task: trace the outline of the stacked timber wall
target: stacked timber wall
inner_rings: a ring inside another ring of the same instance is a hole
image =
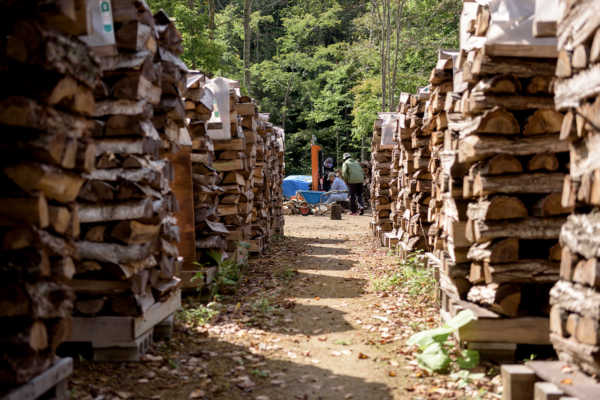
[[[152,13],[144,1],[116,0],[104,3],[105,18],[112,16],[116,44],[90,47],[77,38],[90,34],[93,25],[86,11],[86,1],[7,2],[1,5],[3,41],[0,45],[2,94],[0,101],[0,124],[6,132],[0,144],[3,191],[0,197],[2,274],[1,315],[5,327],[1,336],[0,391],[16,387],[43,373],[53,395],[62,399],[72,364],[68,359],[55,364],[56,350],[62,342],[91,343],[95,360],[138,360],[151,342],[154,327],[171,317],[180,304],[181,276],[187,281],[199,270],[219,264],[206,256],[211,249],[229,257],[244,257],[237,253],[239,241],[249,241],[251,251],[262,252],[274,235],[283,235],[282,182],[284,171],[284,132],[270,123],[266,114],[259,114],[254,100],[231,90],[232,140],[215,142],[207,134],[207,122],[213,113],[214,95],[206,86],[206,75],[190,71],[180,59],[183,39],[165,12]]]
[[[550,288],[558,280],[560,262],[565,254],[558,242],[560,230],[574,206],[574,201],[561,203],[563,183],[571,165],[571,177],[564,186],[575,193],[574,184],[583,174],[573,174],[573,153],[569,162],[568,146],[559,137],[564,115],[555,109],[553,87],[557,53],[553,39],[536,39],[531,32],[531,18],[524,18],[529,27],[507,24],[500,3],[510,6],[511,1],[493,3],[483,2],[465,2],[461,20],[461,47],[459,52],[440,52],[437,64],[430,76],[429,98],[421,111],[418,107],[420,95],[403,95],[398,109],[394,148],[391,154],[392,174],[398,185],[397,198],[390,198],[394,227],[386,235],[388,244],[398,243],[403,251],[422,249],[428,250],[429,265],[439,268],[442,313],[446,318],[467,307],[474,311],[480,319],[461,332],[461,339],[476,347],[478,342],[503,350],[514,351],[517,344],[549,344],[548,322]],[[592,178],[585,178],[582,185],[591,193]],[[383,173],[374,162],[373,177]],[[382,151],[374,145],[373,150],[377,157]],[[572,104],[561,107],[577,107]]]
[[[120,1],[113,4],[117,50],[115,55],[101,56],[102,76],[96,86],[94,115],[98,129],[96,133],[96,169],[84,175],[85,182],[78,196],[80,221],[82,225],[81,237],[76,246],[78,254],[77,273],[72,283],[77,295],[73,332],[70,341],[92,343],[97,360],[117,347],[130,347],[132,354],[124,358],[137,359],[152,333],[153,325],[173,314],[179,303],[179,280],[177,276],[179,230],[173,214],[177,209],[177,202],[172,191],[173,167],[167,155],[175,150],[185,125],[181,93],[185,85],[186,66],[176,57],[181,51],[178,35],[170,34],[176,29],[163,13],[152,16],[149,8],[141,3]],[[108,316],[123,318],[110,320],[115,324],[111,329],[127,331],[131,317],[154,321],[145,330],[111,341],[102,328]]]
[[[562,125],[561,138],[570,150],[570,174],[565,178],[562,196],[563,206],[576,209],[561,229],[560,240],[563,247],[559,281],[551,291],[552,312],[550,316],[551,340],[561,360],[577,366],[587,374],[600,375],[600,311],[599,246],[600,216],[598,209],[600,202],[600,150],[598,143],[600,132],[598,105],[600,101],[600,78],[598,63],[600,59],[600,25],[597,17],[599,9],[597,2],[583,1],[566,2],[561,0],[561,6],[564,11],[558,18],[557,33],[559,54],[556,72],[555,99],[557,108],[567,113]]]
[[[95,110],[93,90],[100,74],[100,66],[84,44],[72,36],[86,33],[76,20],[67,18],[61,5],[50,2],[43,8],[36,2],[10,2],[1,5],[3,41],[0,45],[2,96],[0,103],[0,123],[3,133],[0,148],[2,160],[0,174],[2,182],[0,244],[2,284],[0,298],[3,329],[0,338],[0,390],[27,383],[32,377],[53,368],[62,379],[70,374],[73,364],[62,362],[55,364],[56,349],[70,334],[74,294],[69,285],[76,271],[77,241],[80,234],[80,215],[77,197],[85,182],[84,175],[94,170],[96,146],[93,137],[99,127],[91,118]],[[49,378],[51,387],[60,382]]]

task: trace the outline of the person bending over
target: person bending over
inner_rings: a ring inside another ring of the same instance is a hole
[[[330,183],[330,191],[327,193],[331,193],[327,199],[326,203],[340,202],[344,202],[348,201],[348,188],[344,181],[339,177],[336,176],[332,171],[328,176],[328,180]]]

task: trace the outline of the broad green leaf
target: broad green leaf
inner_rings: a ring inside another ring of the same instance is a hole
[[[422,350],[426,348],[433,343],[444,343],[448,338],[449,334],[453,332],[453,330],[444,326],[439,328],[433,329],[416,333],[407,341],[407,345],[416,345]]]
[[[452,328],[452,332],[456,331],[470,323],[472,321],[476,319],[475,315],[472,311],[467,309],[460,312],[446,323],[446,327]]]
[[[440,344],[436,342],[428,346],[421,354],[416,357],[419,365],[428,370],[436,372],[443,371],[447,369],[449,365],[451,360],[447,353]]]
[[[474,368],[479,364],[480,358],[479,351],[466,349],[461,352],[461,357],[457,358],[457,363],[461,369],[470,369]]]

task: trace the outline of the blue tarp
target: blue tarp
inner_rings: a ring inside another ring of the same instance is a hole
[[[294,176],[289,176],[284,179],[282,185],[283,194],[285,198],[289,198],[295,195],[297,190],[309,190],[312,183],[312,176],[292,175]]]

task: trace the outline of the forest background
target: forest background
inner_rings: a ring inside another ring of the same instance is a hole
[[[462,0],[148,0],[154,12],[162,8],[174,19],[183,37],[185,51],[183,58],[189,68],[199,70],[213,76],[222,76],[241,81],[243,91],[256,99],[261,112],[270,113],[272,122],[286,130],[286,175],[310,173],[310,145],[313,138],[323,147],[325,157],[333,157],[339,165],[342,152],[351,152],[355,157],[368,159],[373,124],[378,111],[395,111],[400,92],[415,92],[417,87],[427,85],[430,72],[437,60],[437,50],[458,48],[458,29]]]

